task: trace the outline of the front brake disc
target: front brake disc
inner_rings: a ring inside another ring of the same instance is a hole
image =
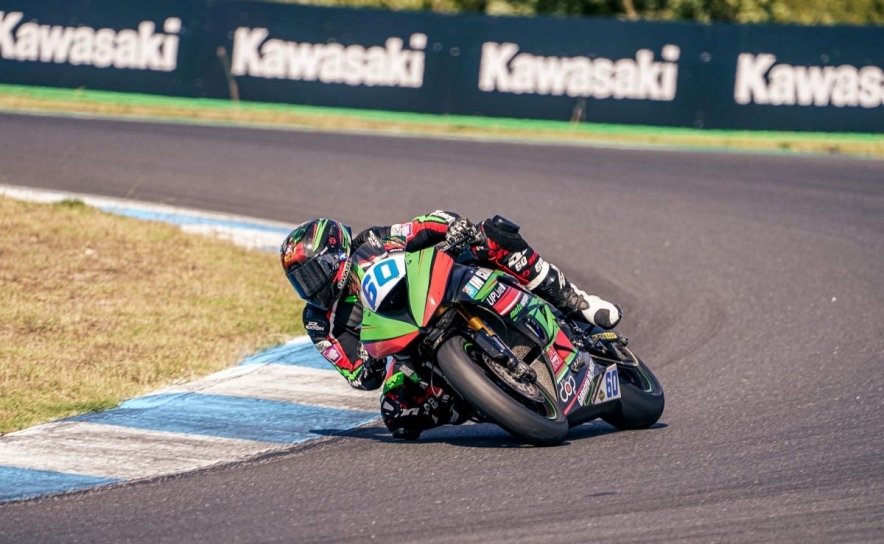
[[[545,398],[539,387],[533,383],[529,383],[519,380],[503,365],[491,359],[488,355],[483,353],[482,356],[487,367],[508,386],[529,400],[539,403],[543,403]]]

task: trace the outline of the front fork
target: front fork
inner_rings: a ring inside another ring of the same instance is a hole
[[[504,365],[515,379],[529,383],[535,383],[537,379],[536,372],[515,355],[509,347],[500,338],[480,317],[472,315],[463,307],[458,307],[457,312],[466,321],[468,326],[474,333],[474,340],[477,346],[496,362]]]

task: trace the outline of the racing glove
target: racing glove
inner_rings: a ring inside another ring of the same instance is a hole
[[[359,351],[359,356],[362,361],[362,371],[357,379],[358,385],[367,390],[373,390],[378,388],[384,382],[386,371],[386,359],[375,359],[368,354],[360,341],[358,349]]]
[[[466,241],[475,244],[480,244],[484,242],[485,236],[483,232],[475,225],[465,218],[459,218],[450,224],[446,233],[446,243],[452,245]]]

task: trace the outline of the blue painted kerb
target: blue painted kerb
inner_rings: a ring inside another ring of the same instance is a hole
[[[117,479],[21,468],[4,466],[0,466],[0,502],[36,497],[41,495],[97,486],[122,481]]]

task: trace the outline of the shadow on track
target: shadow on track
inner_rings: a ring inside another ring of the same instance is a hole
[[[425,431],[417,441],[408,441],[393,438],[385,427],[381,426],[366,427],[343,431],[336,429],[313,429],[309,431],[316,434],[368,440],[384,443],[396,443],[404,446],[443,443],[464,448],[534,448],[513,437],[495,425],[491,424],[467,424],[459,426],[448,425]],[[563,445],[569,445],[574,442],[619,432],[616,428],[600,420],[580,425],[570,430]],[[666,428],[667,424],[657,423],[649,429],[654,430]]]

